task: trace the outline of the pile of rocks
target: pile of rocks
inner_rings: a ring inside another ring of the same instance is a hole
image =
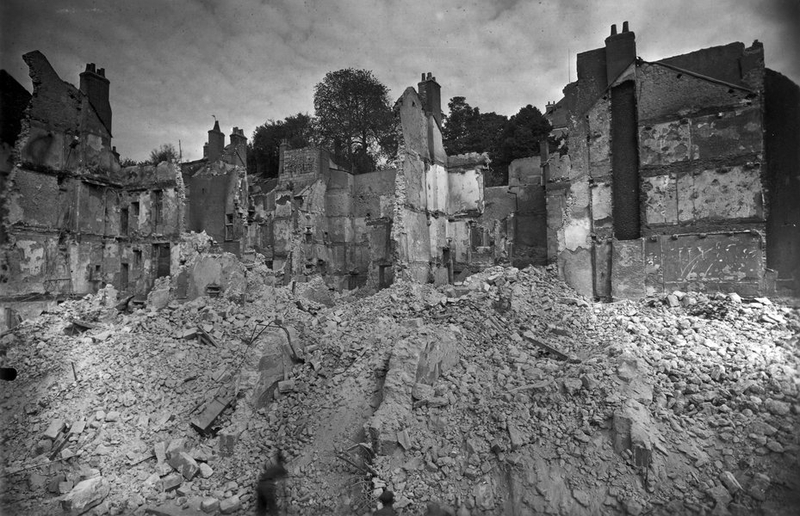
[[[8,363],[20,371],[17,381],[0,384],[4,426],[5,485],[2,506],[6,513],[143,514],[150,510],[243,514],[252,511],[254,478],[279,448],[288,457],[289,474],[280,501],[291,514],[364,514],[378,507],[377,497],[386,487],[397,494],[396,508],[406,514],[421,514],[429,508],[452,514],[548,513],[579,514],[793,513],[800,503],[798,479],[800,320],[797,311],[765,300],[677,292],[658,299],[601,304],[580,298],[548,269],[494,268],[447,287],[400,283],[370,296],[331,294],[320,281],[282,288],[260,285],[241,305],[220,297],[123,314],[96,297],[67,303],[3,337]]]

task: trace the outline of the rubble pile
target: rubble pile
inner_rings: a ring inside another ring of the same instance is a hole
[[[280,490],[281,504],[289,514],[367,514],[379,507],[378,497],[385,488],[394,491],[400,514],[689,514],[794,514],[800,504],[800,352],[798,311],[766,300],[676,292],[663,298],[602,304],[579,298],[548,269],[495,267],[443,288],[401,282],[370,296],[332,294],[320,281],[277,288],[258,284],[239,304],[223,296],[122,314],[100,295],[67,303],[1,338],[6,362],[19,370],[18,380],[0,384],[3,407],[4,513],[69,514],[246,514],[253,511],[253,482],[279,448],[287,456],[290,475]]]

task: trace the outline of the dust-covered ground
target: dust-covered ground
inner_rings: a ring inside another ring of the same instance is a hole
[[[794,515],[800,511],[800,317],[798,310],[768,299],[687,293],[636,302],[596,303],[579,297],[546,268],[518,269],[495,267],[448,287],[400,283],[372,295],[330,293],[320,281],[276,288],[254,280],[243,303],[215,297],[171,304],[160,311],[119,311],[112,291],[66,303],[2,336],[3,365],[17,368],[18,379],[0,384],[3,418],[3,514],[253,514],[255,478],[279,448],[287,456],[289,475],[278,491],[283,512],[289,514],[368,514],[380,507],[376,497],[385,489],[393,490],[399,514],[759,514]],[[194,425],[210,412],[219,413],[201,432]]]

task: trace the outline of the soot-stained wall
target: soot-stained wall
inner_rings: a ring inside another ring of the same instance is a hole
[[[613,185],[613,215],[614,237],[619,240],[639,239],[640,233],[639,181],[637,143],[637,123],[635,85],[634,81],[626,81],[611,89],[611,148]]]
[[[763,46],[756,41],[750,48],[738,43],[699,51],[656,62],[632,61],[613,78],[601,67],[612,47],[607,39],[605,48],[579,54],[578,81],[565,87],[565,98],[547,110],[561,121],[558,134],[567,135],[560,150],[545,162],[548,220],[548,260],[557,263],[562,276],[581,293],[597,297],[638,297],[677,289],[737,291],[748,294],[769,292],[774,277],[765,270],[768,265],[777,270],[778,286],[796,286],[800,250],[796,228],[800,213],[784,192],[797,192],[797,89],[764,69]]]
[[[183,184],[176,165],[165,163],[155,166],[120,167],[115,151],[111,146],[111,113],[108,101],[108,81],[103,70],[90,63],[81,75],[80,90],[60,79],[46,58],[38,51],[23,56],[29,66],[34,88],[15,146],[17,161],[8,173],[4,195],[6,203],[2,222],[8,236],[0,249],[0,305],[21,314],[34,314],[36,310],[58,299],[91,293],[107,284],[134,294],[145,295],[159,272],[153,259],[153,248],[167,249],[167,262],[160,272],[170,273],[172,262],[168,246],[179,239],[183,221]]]
[[[765,79],[765,147],[767,162],[767,186],[769,193],[769,207],[766,232],[767,238],[767,266],[777,271],[777,286],[779,293],[793,293],[800,296],[800,203],[797,198],[800,191],[800,87],[779,73],[767,69]]]

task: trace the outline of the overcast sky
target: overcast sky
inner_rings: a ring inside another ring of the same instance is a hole
[[[463,96],[481,111],[512,115],[529,103],[544,111],[545,102],[558,100],[567,81],[575,79],[575,53],[602,47],[612,25],[628,21],[636,36],[638,56],[651,61],[737,40],[749,46],[756,38],[765,44],[766,64],[800,84],[800,0],[627,0],[623,1],[407,0],[222,0],[1,0],[0,5],[0,65],[32,92],[30,79],[21,55],[34,49],[43,52],[62,79],[77,86],[86,62],[96,63],[110,80],[114,144],[122,156],[142,161],[161,143],[181,144],[184,160],[199,159],[215,114],[228,141],[232,126],[241,127],[249,139],[258,125],[301,112],[313,114],[313,88],[327,72],[349,67],[368,69],[389,88],[392,101],[418,82],[422,72],[432,72],[442,87],[443,105],[452,96]]]

